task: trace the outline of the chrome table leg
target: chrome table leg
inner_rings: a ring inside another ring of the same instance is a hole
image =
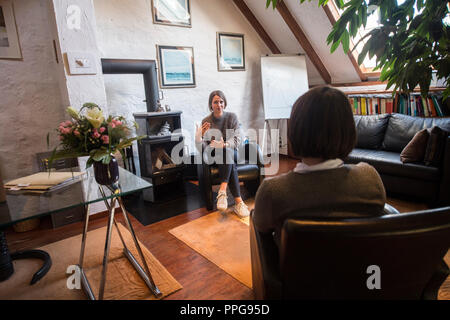
[[[105,244],[103,262],[102,274],[101,279],[99,293],[99,300],[103,300],[104,291],[106,280],[107,267],[108,263],[108,258],[110,247],[111,239],[112,227],[114,219],[115,208],[115,204],[116,198],[114,197],[111,201],[111,206],[110,206],[108,223],[107,230],[107,234]]]

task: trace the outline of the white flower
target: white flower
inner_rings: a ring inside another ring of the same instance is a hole
[[[102,111],[97,107],[92,107],[94,108],[89,108],[86,112],[86,117],[91,124],[92,124],[94,128],[99,128],[104,121],[104,117]]]
[[[77,120],[79,120],[79,114],[73,107],[69,106],[67,109],[68,114],[74,119]]]

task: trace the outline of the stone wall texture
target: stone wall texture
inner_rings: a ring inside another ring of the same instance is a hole
[[[14,2],[15,17],[23,59],[19,60],[8,60],[0,59],[0,169],[3,179],[7,180],[32,173],[36,169],[35,154],[47,150],[46,134],[56,128],[64,118],[64,111],[65,107],[61,102],[61,97],[56,70],[56,62],[49,23],[49,9],[47,0],[21,0]],[[52,140],[56,138],[55,134]]]

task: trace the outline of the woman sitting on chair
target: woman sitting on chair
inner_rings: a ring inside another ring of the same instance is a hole
[[[373,167],[365,163],[360,163],[356,165],[344,164],[343,161],[354,147],[356,140],[356,132],[354,120],[350,104],[345,94],[338,90],[330,87],[319,87],[310,90],[299,98],[294,105],[291,113],[288,131],[288,137],[293,154],[301,159],[294,170],[280,176],[264,180],[256,195],[253,220],[256,229],[261,232],[273,232],[276,244],[280,244],[280,233],[284,222],[287,218],[300,217],[362,217],[383,215],[383,210],[386,200],[385,190],[380,177]]]
[[[202,146],[203,152],[207,152],[216,161],[221,179],[221,182],[217,198],[217,209],[224,212],[228,206],[226,190],[228,186],[235,200],[234,212],[241,218],[249,215],[249,211],[241,197],[237,169],[236,170],[237,150],[241,140],[239,134],[239,123],[237,117],[234,113],[224,111],[227,105],[226,97],[222,91],[218,90],[211,92],[208,103],[211,114],[204,118],[200,127],[197,127],[196,134],[196,143]]]

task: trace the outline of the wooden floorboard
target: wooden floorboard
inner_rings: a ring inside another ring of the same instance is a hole
[[[206,208],[200,208],[144,227],[137,219],[130,215],[137,237],[167,269],[184,288],[164,299],[184,299],[203,300],[212,299],[216,300],[225,299],[236,300],[253,299],[253,294],[251,290],[169,233],[170,229],[177,227],[209,213]],[[7,230],[8,243],[11,251],[35,248],[76,235],[82,233],[82,222],[76,223],[58,228],[52,229],[49,218],[44,218],[38,229],[22,233],[16,233],[11,228]],[[404,212],[424,209],[428,208],[425,204],[390,198],[388,202]],[[280,173],[286,172],[294,168],[297,160],[286,158],[280,160]],[[107,222],[107,217],[91,218],[90,230],[105,226]],[[119,214],[118,221],[123,222],[123,217]],[[239,245],[237,242],[229,245]]]

